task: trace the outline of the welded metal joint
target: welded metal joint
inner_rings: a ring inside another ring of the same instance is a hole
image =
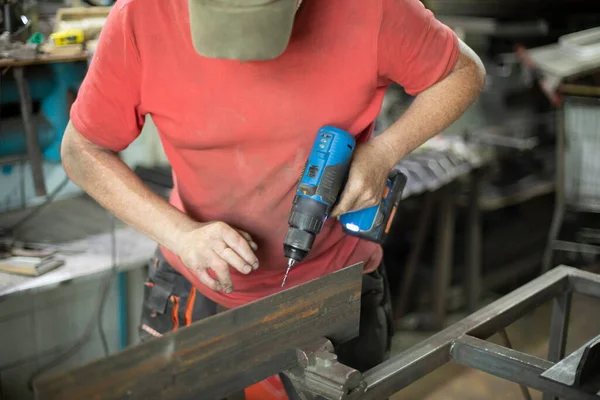
[[[358,399],[364,393],[366,385],[360,372],[339,362],[332,343],[327,338],[322,338],[309,345],[297,350],[297,356],[298,366],[284,372],[292,382],[301,400],[311,400],[319,398],[324,398],[328,400],[351,400]]]

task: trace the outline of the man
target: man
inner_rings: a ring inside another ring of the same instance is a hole
[[[283,254],[283,241],[297,181],[318,128],[332,124],[359,137],[348,181],[333,216],[375,204],[383,193],[386,177],[397,161],[453,122],[473,103],[484,83],[484,69],[476,55],[416,0],[188,0],[118,0],[105,24],[94,58],[72,110],[62,149],[64,167],[72,180],[123,221],[157,241],[161,248],[150,267],[142,329],[146,337],[157,336],[227,308],[233,308],[281,290],[280,285],[287,264]],[[366,296],[363,300],[360,338],[340,349],[342,360],[362,371],[384,360],[389,349],[389,300],[381,266],[382,252],[380,246],[345,235],[334,217],[326,223],[308,258],[291,270],[286,288],[292,287],[360,261],[364,262]],[[140,134],[145,114],[152,115],[173,170],[175,185],[169,203],[151,192],[116,155]],[[386,88],[395,81],[416,97],[408,111],[388,130],[367,142]]]

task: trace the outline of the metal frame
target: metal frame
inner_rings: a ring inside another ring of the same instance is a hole
[[[450,361],[483,371],[519,384],[527,399],[529,387],[545,392],[544,400],[559,398],[599,400],[591,386],[576,387],[548,376],[547,371],[572,371],[574,364],[568,362],[572,356],[563,359],[567,334],[572,292],[600,299],[600,276],[565,266],[558,267],[417,345],[362,374],[337,362],[331,343],[318,337],[354,336],[358,330],[361,266],[355,266],[197,323],[189,327],[72,371],[41,378],[34,385],[38,399],[96,398],[163,399],[193,398],[201,394],[203,399],[220,399],[279,371],[285,371],[300,399],[356,400],[361,399],[379,400],[389,397]],[[551,299],[553,304],[548,361],[512,349],[505,336],[503,347],[484,340]]]
[[[573,399],[599,399],[595,395],[539,377],[542,373],[553,366],[563,356],[568,328],[568,318],[572,293],[578,293],[600,299],[600,276],[565,266],[561,266],[554,269],[477,312],[364,374],[366,390],[361,399],[380,399],[389,397],[431,372],[452,360],[456,362],[544,392],[546,400],[558,397]],[[521,352],[487,342],[483,340],[502,330],[525,314],[550,300],[554,301],[550,335],[549,358],[555,361],[546,361]]]

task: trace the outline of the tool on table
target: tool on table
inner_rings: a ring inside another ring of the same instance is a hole
[[[282,284],[283,288],[291,269],[296,263],[304,260],[311,250],[316,236],[329,216],[347,179],[350,163],[356,144],[355,138],[348,132],[332,126],[324,126],[319,130],[298,184],[288,222],[289,228],[284,241],[284,253],[289,262]],[[366,209],[350,212],[339,217],[345,233],[373,242],[381,243],[385,240],[406,182],[406,176],[395,170],[387,180],[387,187],[380,204]]]
[[[67,45],[80,44],[84,42],[85,38],[85,34],[83,29],[70,29],[66,30],[55,32],[50,35],[51,40],[55,46],[63,46]]]

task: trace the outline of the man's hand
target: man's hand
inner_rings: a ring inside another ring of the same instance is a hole
[[[380,141],[376,138],[364,144],[358,145],[354,153],[350,168],[348,179],[338,202],[331,213],[332,217],[337,217],[350,211],[354,211],[374,206],[380,202],[386,185],[386,181],[390,172],[397,161],[394,157],[394,152],[386,146],[384,142]]]
[[[257,251],[257,246],[248,233],[235,229],[223,222],[213,222],[204,224],[198,224],[198,228],[184,234],[180,239],[175,252],[187,267],[195,272],[201,282],[213,290],[231,293],[233,289],[229,268],[232,267],[244,274],[248,274],[259,267],[258,260],[253,251]],[[208,273],[208,269],[213,270],[218,280],[213,279]]]

